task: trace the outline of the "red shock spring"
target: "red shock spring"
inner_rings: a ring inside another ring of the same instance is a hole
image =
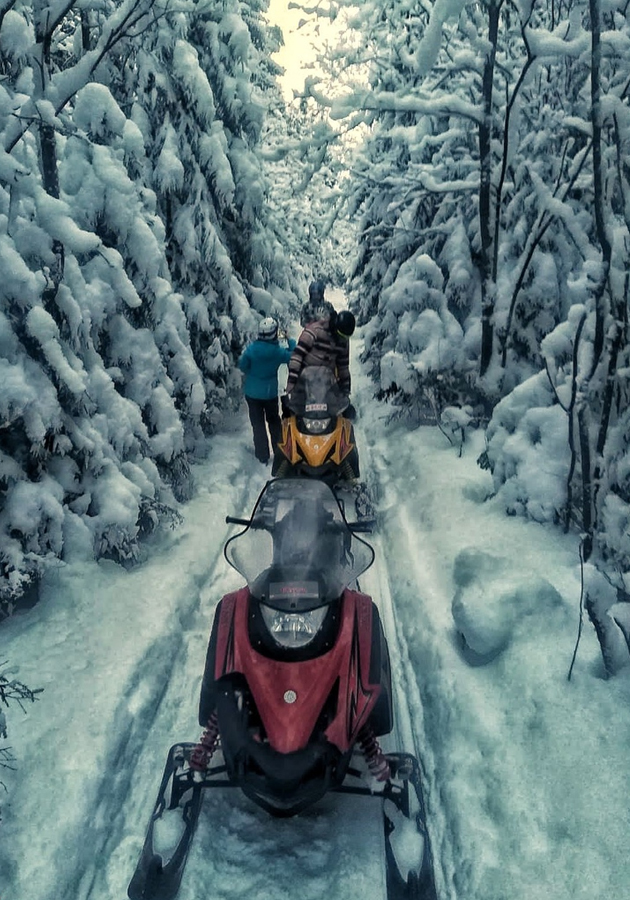
[[[369,724],[364,726],[359,734],[358,739],[359,747],[363,751],[369,771],[375,777],[377,781],[382,782],[389,780],[391,776],[390,766],[380,747],[378,740],[372,728]]]
[[[190,758],[190,768],[195,771],[202,772],[206,769],[212,757],[217,745],[219,737],[219,727],[216,712],[213,712],[208,720],[206,727],[199,741],[193,749]]]

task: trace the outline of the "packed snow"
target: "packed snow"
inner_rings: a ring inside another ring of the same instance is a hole
[[[363,338],[352,339],[354,397],[362,472],[377,503],[376,564],[360,581],[380,605],[388,636],[397,691],[400,748],[421,758],[439,900],[590,900],[628,897],[630,670],[606,681],[596,636],[586,620],[569,681],[569,674],[580,621],[579,537],[505,514],[505,503],[493,494],[492,477],[476,463],[485,446],[482,432],[468,432],[461,448],[436,427],[409,428],[378,401],[358,362]],[[17,770],[0,772],[6,786],[0,847],[0,896],[32,900],[111,900],[124,897],[140,851],[169,745],[198,738],[198,693],[213,612],[221,596],[241,583],[222,557],[227,514],[246,515],[271,472],[253,457],[250,428],[244,408],[231,427],[213,439],[209,456],[195,467],[196,495],[179,507],[184,522],[150,539],[143,562],[130,570],[105,559],[94,563],[80,534],[75,535],[74,559],[47,574],[38,604],[2,623],[2,656],[15,678],[43,691],[36,703],[8,711],[8,737]],[[381,817],[370,801],[332,796],[292,820],[273,820],[235,790],[208,792],[180,894],[181,899],[247,900],[383,899]]]

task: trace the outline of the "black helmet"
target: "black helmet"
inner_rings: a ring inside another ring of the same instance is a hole
[[[325,282],[322,280],[317,280],[312,282],[309,286],[309,299],[312,301],[321,301],[324,299],[325,287]]]
[[[337,314],[334,327],[337,334],[345,338],[349,338],[354,333],[356,324],[355,316],[349,310],[343,310]]]

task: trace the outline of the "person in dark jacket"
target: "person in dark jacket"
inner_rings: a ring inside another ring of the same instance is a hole
[[[351,312],[344,310],[338,313],[333,310],[329,317],[312,322],[303,329],[288,364],[289,373],[287,383],[287,394],[291,393],[303,369],[308,366],[325,366],[333,370],[340,388],[348,397],[351,389],[351,379],[349,367],[349,339],[355,329],[355,317]]]
[[[281,438],[281,425],[278,398],[278,370],[281,365],[289,362],[292,351],[297,346],[294,340],[288,338],[288,346],[284,347],[279,344],[277,323],[272,317],[261,320],[258,331],[258,336],[244,351],[240,358],[238,365],[245,375],[243,388],[253,432],[254,450],[256,458],[265,465],[270,459],[269,437],[271,438],[272,452]]]
[[[303,327],[313,322],[324,318],[328,318],[335,310],[331,302],[325,299],[325,282],[322,280],[315,280],[309,286],[309,299],[303,306],[300,313],[300,323]]]

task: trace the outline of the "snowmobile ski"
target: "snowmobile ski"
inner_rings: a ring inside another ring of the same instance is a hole
[[[222,765],[211,768],[204,774],[192,773],[189,765],[190,755],[196,744],[189,742],[173,745],[170,749],[141,855],[128,889],[129,900],[174,900],[179,890],[201,809],[204,788],[237,787],[224,776],[226,768]],[[386,753],[392,779],[381,786],[368,786],[360,772],[352,768],[348,772],[348,780],[334,791],[338,793],[358,794],[382,801],[383,829],[384,834],[387,900],[437,900],[429,838],[426,828],[425,811],[418,762],[412,755],[404,753]],[[167,812],[176,812],[180,814],[182,828],[177,842],[164,857],[155,849],[156,827]],[[402,856],[396,845],[403,845]],[[360,784],[351,784],[355,778]]]
[[[392,772],[392,780],[387,784],[383,793],[383,815],[387,892],[387,900],[437,900],[432,853],[426,823],[426,814],[418,761],[414,756],[404,753],[387,753],[386,757]],[[396,843],[403,845],[403,853],[396,853]]]
[[[172,900],[178,892],[188,854],[194,835],[202,803],[202,792],[207,783],[208,776],[200,782],[195,781],[188,764],[195,743],[179,743],[170,748],[157,797],[138,864],[128,887],[128,897],[132,900]],[[156,831],[165,812],[181,809],[181,832],[177,842],[165,860],[155,849]],[[229,782],[223,781],[221,786],[229,786]]]

